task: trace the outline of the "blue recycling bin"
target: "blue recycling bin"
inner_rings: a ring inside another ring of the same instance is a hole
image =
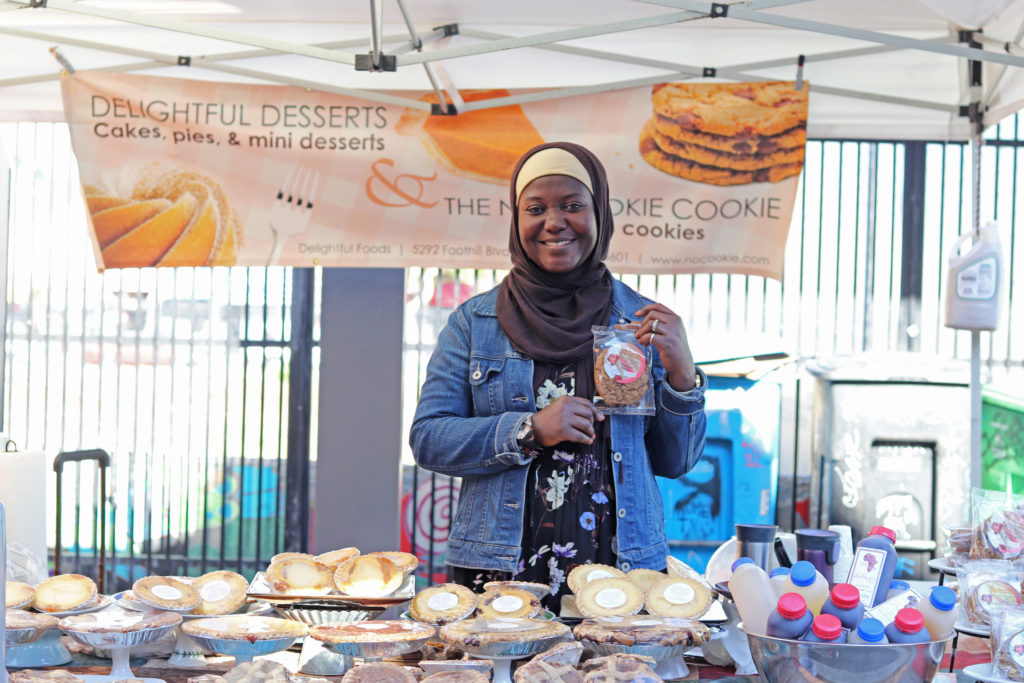
[[[702,573],[713,552],[733,535],[735,523],[774,524],[777,494],[781,389],[779,383],[728,377],[711,377],[706,395],[707,435],[704,455],[692,470],[678,479],[658,478],[664,504],[667,536],[671,553]]]

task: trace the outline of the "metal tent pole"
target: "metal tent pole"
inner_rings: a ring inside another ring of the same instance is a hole
[[[6,605],[6,584],[7,574],[6,569],[7,565],[6,550],[7,546],[6,531],[6,518],[4,505],[0,501],[0,604]],[[8,683],[9,679],[5,664],[6,658],[6,609],[0,609],[0,683]]]
[[[981,347],[981,331],[971,330],[970,381],[970,449],[971,454],[970,465],[970,484],[972,488],[981,486]],[[980,166],[982,139],[980,131],[976,131],[971,140],[972,164],[972,218],[975,241],[979,239],[980,221]]]

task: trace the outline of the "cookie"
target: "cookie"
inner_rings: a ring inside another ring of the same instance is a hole
[[[739,171],[703,165],[668,154],[661,150],[650,136],[641,137],[639,148],[641,155],[646,162],[664,173],[697,182],[722,186],[729,186],[765,182],[776,182],[800,173],[803,163],[785,164],[752,171]]]
[[[723,136],[686,129],[673,120],[656,114],[653,118],[658,132],[674,140],[734,154],[769,154],[779,150],[806,146],[806,124],[802,124],[776,135],[768,136],[753,135],[749,136]]]
[[[753,83],[668,83],[655,85],[652,92],[652,102],[655,113],[673,121],[685,129],[725,136],[771,136],[790,130],[806,121],[809,87],[795,90],[792,83],[780,81]]]
[[[703,165],[734,170],[758,170],[785,164],[802,163],[804,159],[804,147],[782,148],[770,153],[738,154],[714,149],[687,142],[675,140],[657,130],[654,118],[647,122],[641,136],[652,138],[655,143],[664,153]]]
[[[639,403],[650,389],[650,365],[643,350],[636,345],[621,342],[617,342],[601,350],[595,360],[595,380],[596,390],[603,400],[605,406],[625,406]]]

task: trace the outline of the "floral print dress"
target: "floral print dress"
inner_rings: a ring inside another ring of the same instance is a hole
[[[589,563],[616,564],[613,541],[615,530],[614,511],[615,507],[608,444],[603,427],[608,422],[596,422],[594,442],[590,445],[567,442],[543,449],[530,465],[525,503],[521,561],[516,572],[486,571],[456,567],[451,568],[450,579],[479,592],[486,581],[511,579],[548,584],[550,593],[543,602],[546,608],[558,613],[562,594],[571,593],[566,583],[566,575],[577,565]],[[576,365],[556,366],[535,363],[534,383],[537,409],[542,409],[563,395],[575,395]]]

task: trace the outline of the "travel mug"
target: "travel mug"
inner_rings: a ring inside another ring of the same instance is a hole
[[[735,524],[737,543],[737,557],[749,557],[767,573],[772,567],[772,559],[775,536],[777,529],[777,525],[749,524]]]
[[[834,531],[830,531],[814,529],[800,529],[795,532],[797,545],[798,560],[805,560],[811,562],[827,581],[830,587],[833,585],[833,567],[839,558],[840,546],[840,535]]]

